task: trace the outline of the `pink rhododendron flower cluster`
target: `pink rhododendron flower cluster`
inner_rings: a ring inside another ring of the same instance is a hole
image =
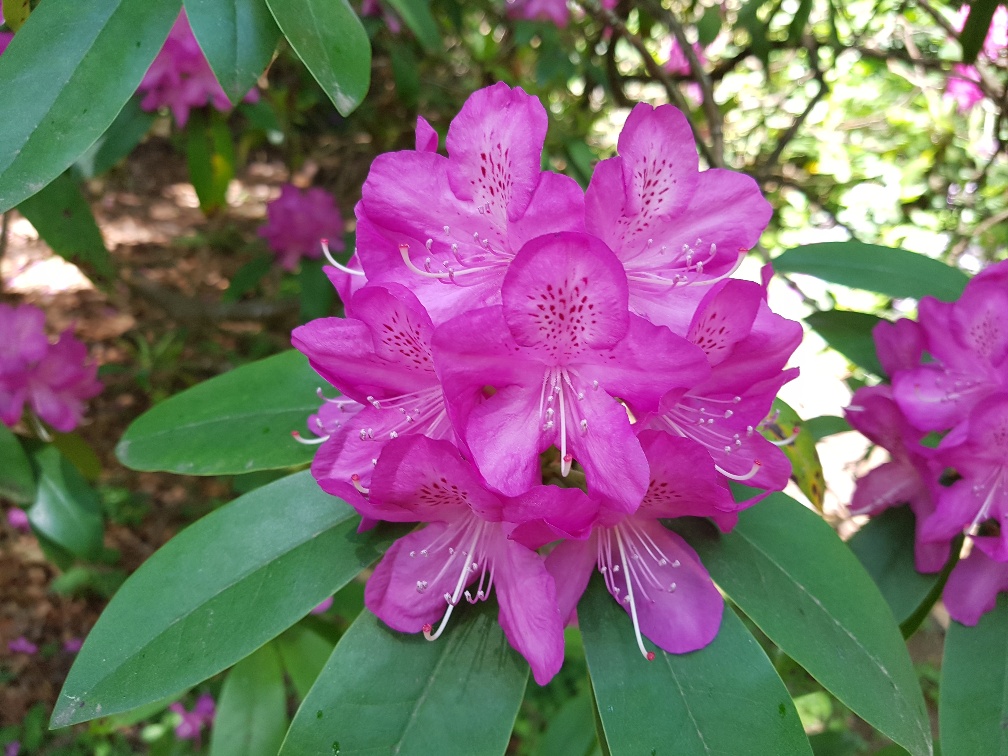
[[[952,74],[947,81],[945,96],[955,102],[958,110],[962,113],[969,111],[985,97],[979,85],[981,75],[974,65],[955,64],[952,68]],[[995,10],[988,32],[979,55],[989,61],[1004,60],[1008,53],[1008,8],[1000,4]],[[954,28],[961,33],[970,11],[970,6],[964,4],[952,22]]]
[[[706,646],[718,632],[724,601],[694,551],[661,520],[683,516],[709,517],[727,531],[743,506],[728,493],[729,479],[770,490],[782,489],[791,473],[788,459],[758,432],[779,387],[797,372],[783,367],[801,338],[801,327],[770,312],[761,285],[729,278],[744,252],[756,243],[772,212],[752,179],[726,169],[701,171],[688,122],[673,106],[637,105],[626,120],[615,157],[599,162],[586,192],[567,176],[540,170],[548,115],[537,99],[500,83],[472,94],[448,129],[445,157],[429,124],[418,118],[415,150],[380,155],[373,163],[357,208],[357,249],[350,266],[326,269],[345,301],[347,317],[319,319],[293,331],[293,343],[343,396],[326,400],[308,422],[320,444],[311,471],[323,489],[348,501],[363,515],[362,528],[379,521],[427,523],[392,545],[366,585],[367,607],[395,630],[438,638],[458,603],[484,601],[495,588],[503,632],[544,684],[563,661],[563,632],[596,566],[614,598],[629,613],[641,653],[652,659],[642,635],[669,652],[686,652]]]
[[[566,0],[503,0],[509,17],[529,20],[548,21],[560,28],[566,27],[569,21],[569,11]],[[601,0],[600,5],[604,8],[610,10],[617,6],[618,0]]]
[[[97,366],[86,362],[87,352],[85,345],[74,337],[71,328],[63,332],[55,343],[50,343],[45,331],[45,314],[39,309],[30,305],[11,306],[0,303],[0,331],[4,336],[0,343],[0,421],[11,427],[20,421],[25,403],[43,420],[59,431],[68,432],[74,429],[82,419],[85,401],[97,395],[102,389],[101,383],[96,380]]]
[[[994,607],[997,593],[1008,589],[1008,260],[992,265],[970,281],[959,300],[950,304],[927,297],[920,301],[918,322],[906,319],[877,325],[874,335],[879,358],[892,383],[858,389],[846,414],[852,426],[891,454],[891,460],[860,479],[851,504],[851,513],[873,515],[893,506],[908,504],[916,516],[916,567],[921,572],[938,572],[948,560],[953,539],[965,533],[968,555],[955,565],[942,596],[950,615],[963,624],[975,625],[982,614]]]
[[[171,30],[162,48],[140,83],[138,90],[145,94],[140,104],[144,110],[153,111],[165,106],[170,109],[179,128],[183,128],[187,123],[191,109],[209,105],[222,112],[231,110],[230,101],[214,74],[193,34],[184,9]],[[248,102],[257,102],[259,97],[258,89],[252,88],[243,99]]]
[[[344,229],[343,219],[332,195],[318,186],[303,190],[291,184],[283,184],[279,197],[267,204],[267,221],[258,231],[259,236],[265,239],[270,249],[277,254],[278,262],[288,271],[294,270],[302,257],[316,259],[322,257],[321,239],[331,248],[338,251],[344,249],[343,235]]]

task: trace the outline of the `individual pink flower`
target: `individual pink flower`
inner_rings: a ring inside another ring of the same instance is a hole
[[[381,17],[390,32],[395,35],[401,31],[402,26],[397,15],[380,0],[362,0],[360,15],[363,17]]]
[[[994,560],[979,549],[973,549],[969,555],[957,563],[950,574],[943,593],[943,602],[952,618],[966,626],[975,626],[982,615],[994,609],[998,593],[1008,591],[1008,562]]]
[[[357,246],[361,264],[371,282],[396,281],[413,290],[436,324],[478,306],[499,303],[501,281],[513,257],[525,243],[538,236],[556,231],[584,229],[583,193],[572,178],[541,170],[541,155],[547,127],[547,115],[541,103],[521,90],[499,83],[471,94],[450,126],[446,142],[448,158],[432,150],[430,126],[418,131],[418,150],[382,154],[374,160],[357,207],[358,233],[370,233],[371,244]]]
[[[83,645],[83,639],[77,637],[73,637],[63,641],[63,650],[68,653],[76,654],[80,651]]]
[[[8,643],[8,648],[11,653],[33,655],[38,652],[38,646],[35,644],[27,640],[24,636],[21,636]]]
[[[998,393],[975,405],[966,424],[949,433],[938,447],[937,458],[944,466],[956,470],[961,478],[940,492],[935,511],[924,523],[921,536],[926,540],[948,540],[964,530],[973,535],[982,532],[982,527],[990,519],[996,524],[997,536],[974,536],[974,545],[997,561],[1008,562],[1008,393]]]
[[[220,111],[230,111],[231,103],[215,76],[192,32],[184,9],[169,33],[164,45],[145,75],[137,90],[145,94],[140,104],[144,110],[153,111],[165,106],[170,109],[179,128],[185,128],[191,108],[209,105]],[[244,98],[246,102],[257,102],[259,95],[254,87]]]
[[[29,520],[26,512],[22,509],[18,507],[13,507],[7,510],[7,520],[9,525],[16,531],[27,534],[31,532]]]
[[[919,572],[938,572],[949,558],[951,536],[933,542],[925,541],[922,531],[925,521],[932,515],[940,488],[938,481],[942,471],[933,454],[919,443],[926,433],[913,427],[902,414],[892,397],[891,386],[879,385],[857,389],[845,414],[852,427],[877,445],[890,453],[890,460],[875,468],[858,480],[849,508],[852,515],[876,515],[893,506],[909,505],[915,516],[916,539],[915,564]],[[877,344],[880,331],[875,329]],[[884,353],[880,344],[879,353]]]
[[[279,263],[288,271],[294,270],[302,257],[317,259],[323,255],[323,243],[331,250],[340,251],[344,249],[343,234],[344,225],[342,217],[331,194],[319,187],[302,190],[291,184],[283,184],[279,197],[267,204],[267,223],[258,230],[259,236],[265,239],[271,250],[277,254]]]
[[[435,357],[451,416],[486,480],[507,495],[518,495],[539,479],[539,454],[554,444],[559,450],[564,476],[575,459],[584,468],[589,490],[621,503],[627,512],[636,508],[647,489],[647,463],[631,427],[626,407],[639,414],[657,410],[659,398],[673,388],[692,385],[709,371],[702,351],[675,334],[629,313],[626,275],[613,253],[596,237],[575,233],[559,233],[537,238],[523,247],[509,267],[502,286],[502,305],[465,313],[440,327],[434,335]],[[494,394],[477,405],[470,398],[484,386],[493,386]]]
[[[757,430],[770,411],[773,401],[782,385],[797,376],[797,369],[784,370],[785,365],[803,338],[801,326],[772,312],[765,302],[763,288],[754,282],[728,280],[712,285],[697,306],[686,335],[688,340],[704,351],[711,368],[709,377],[685,389],[673,390],[663,397],[658,411],[643,420],[645,425],[694,440],[707,449],[719,473],[734,480],[767,490],[782,490],[787,483],[791,472],[790,462],[781,450]]]
[[[330,596],[313,608],[310,613],[314,615],[321,615],[328,611],[332,606],[334,602],[334,598]]]
[[[975,65],[953,64],[952,72],[947,81],[945,96],[955,102],[959,112],[964,113],[970,110],[985,97],[979,85],[981,75]],[[995,10],[992,20],[980,52],[981,57],[991,61],[997,61],[1004,58],[1008,49],[1008,9],[1000,4]],[[964,4],[952,22],[953,27],[958,31],[962,31],[970,11],[970,5]]]
[[[354,501],[360,488],[369,488],[374,464],[385,444],[401,435],[418,434],[447,439],[453,438],[431,352],[432,322],[414,295],[401,285],[371,285],[355,294],[348,308],[349,317],[319,319],[293,330],[292,344],[307,356],[313,368],[344,396],[325,403],[308,426],[324,440],[312,464],[313,475],[325,491]]]
[[[0,332],[11,335],[0,343],[0,421],[11,427],[21,419],[25,403],[43,420],[60,432],[69,432],[79,424],[82,418],[85,401],[97,395],[102,389],[101,383],[96,380],[97,366],[86,362],[87,348],[73,336],[70,329],[61,334],[56,343],[49,343],[44,331],[44,313],[31,305],[22,305],[16,308],[0,303]]]
[[[951,305],[926,296],[919,303],[919,321],[927,351],[935,358],[934,362],[900,372],[893,377],[894,398],[911,423],[923,430],[946,430],[964,420],[978,403],[991,394],[1008,389],[1008,261],[1003,261],[990,267],[969,281],[961,297]]]
[[[396,540],[379,563],[365,588],[366,607],[391,627],[402,632],[423,632],[431,641],[441,635],[455,607],[465,598],[470,604],[487,599],[495,587],[499,606],[499,622],[510,644],[528,660],[537,683],[544,684],[556,674],[563,662],[563,625],[557,605],[554,583],[538,553],[508,538],[513,526],[506,521],[507,500],[488,487],[449,442],[414,436],[390,441],[378,461],[364,514],[389,521],[429,523],[425,527]],[[560,498],[584,495],[578,490],[546,489],[546,496]],[[474,591],[466,589],[479,580]]]
[[[655,658],[643,645],[642,634],[669,653],[686,653],[709,645],[718,632],[725,603],[696,553],[681,537],[667,529],[659,520],[687,516],[710,516],[725,530],[733,526],[739,506],[720,482],[705,448],[693,441],[646,429],[639,436],[649,464],[649,485],[638,510],[628,515],[603,507],[598,524],[586,540],[565,539],[547,556],[546,565],[555,580],[561,615],[570,620],[595,566],[603,575],[608,591],[631,617],[639,649],[647,659]],[[563,523],[563,518],[555,518],[551,524]]]
[[[691,64],[676,37],[669,34],[658,57],[665,60],[663,68],[668,72],[688,80],[695,79]],[[702,98],[702,91],[699,84],[695,81],[690,81],[686,86],[686,92],[694,102],[700,102]],[[701,66],[705,65],[706,59],[703,47],[698,43],[693,43],[692,47]]]
[[[176,737],[182,740],[199,741],[203,729],[210,727],[215,715],[215,706],[213,698],[208,694],[201,694],[195,703],[192,711],[188,711],[181,702],[174,702],[169,706],[169,710],[179,715],[182,719],[176,726],[174,731]]]
[[[597,164],[586,195],[586,229],[606,242],[624,265],[630,289],[630,309],[660,325],[689,322],[691,301],[670,295],[677,288],[726,276],[736,268],[743,254],[756,244],[772,212],[752,178],[730,170],[712,169],[701,172],[690,126],[681,112],[668,104],[655,108],[642,102],[633,108],[618,139],[618,156]]]
[[[16,741],[12,741],[5,746],[4,756],[19,756],[21,748],[20,742],[15,740]]]
[[[954,101],[959,112],[964,113],[970,110],[985,97],[979,85],[980,75],[975,66],[960,64],[953,64],[951,74],[946,81],[946,97]]]
[[[569,20],[569,13],[566,0],[505,0],[508,15],[513,18],[532,20],[548,21],[560,28],[565,28]]]

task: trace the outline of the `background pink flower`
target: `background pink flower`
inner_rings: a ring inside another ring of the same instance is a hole
[[[316,259],[322,257],[321,240],[327,239],[330,250],[339,251],[344,250],[343,233],[343,219],[333,197],[323,189],[316,187],[302,190],[291,184],[283,184],[279,197],[267,205],[267,223],[259,229],[258,234],[266,240],[270,249],[277,254],[279,263],[287,270],[294,270],[302,257]]]
[[[194,36],[184,10],[170,32],[163,47],[142,80],[138,89],[145,94],[140,106],[149,112],[167,106],[171,111],[179,128],[186,126],[191,108],[209,105],[220,111],[231,110],[231,103],[217,80]],[[259,95],[254,87],[244,98],[246,102],[257,102]]]

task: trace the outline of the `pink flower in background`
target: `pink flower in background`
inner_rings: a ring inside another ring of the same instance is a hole
[[[68,432],[74,429],[82,419],[85,401],[97,395],[102,389],[101,383],[96,380],[97,366],[86,362],[87,348],[74,337],[69,329],[61,334],[55,343],[49,343],[44,330],[44,313],[30,305],[12,306],[0,304],[0,333],[12,335],[0,342],[0,421],[12,427],[21,419],[25,403],[43,420],[59,431]]]
[[[334,602],[334,598],[331,596],[324,600],[309,612],[314,615],[319,615],[323,614],[331,608]]]
[[[954,64],[946,85],[945,97],[954,101],[960,113],[966,113],[985,97],[979,85],[980,73],[974,65]],[[1008,55],[1008,8],[1000,4],[995,11],[986,37],[980,52],[980,57],[992,61],[997,61]],[[952,21],[952,26],[961,33],[971,9],[968,4],[963,4],[959,12]]]
[[[397,15],[380,0],[362,0],[360,14],[363,17],[381,17],[388,29],[393,34],[398,34],[402,28],[401,24]]]
[[[19,741],[13,741],[5,745],[4,756],[19,756],[20,752],[21,745]]]
[[[997,592],[1008,589],[1008,261],[1001,261],[973,277],[958,300],[949,304],[926,296],[919,304],[919,323],[905,320],[879,326],[873,331],[879,356],[893,384],[859,389],[847,414],[853,426],[891,453],[891,460],[862,477],[854,494],[853,511],[873,514],[891,506],[909,504],[917,519],[915,557],[918,570],[937,573],[947,561],[951,541],[964,533],[970,555],[955,566],[942,594],[952,619],[971,625],[993,607]],[[941,442],[923,445],[928,434]]]
[[[83,639],[77,637],[73,637],[64,641],[63,645],[63,649],[65,652],[74,654],[79,652],[83,645]]]
[[[8,648],[11,653],[16,653],[20,654],[33,655],[38,652],[38,646],[35,644],[27,640],[24,636],[21,636],[16,639],[8,643]]]
[[[140,106],[149,112],[166,106],[170,109],[179,128],[186,126],[191,109],[209,105],[220,111],[230,111],[231,103],[217,80],[193,34],[184,10],[172,28],[163,47],[140,83],[138,91],[145,93]],[[254,87],[244,98],[246,102],[256,102],[260,96]]]
[[[22,509],[18,507],[12,507],[7,512],[7,520],[9,525],[16,531],[27,534],[31,532],[29,520],[26,512]]]
[[[195,703],[192,711],[188,711],[181,702],[175,702],[169,706],[169,710],[181,716],[181,721],[175,728],[175,736],[182,740],[189,740],[198,741],[204,728],[209,727],[215,717],[215,706],[213,698],[208,694],[201,694]]]
[[[267,223],[259,229],[258,234],[265,239],[271,250],[276,253],[281,266],[290,271],[296,268],[301,258],[317,259],[322,256],[321,241],[325,240],[331,250],[340,251],[344,249],[343,235],[344,227],[342,216],[331,194],[318,186],[303,190],[291,184],[284,184],[281,188],[280,196],[267,205]]]

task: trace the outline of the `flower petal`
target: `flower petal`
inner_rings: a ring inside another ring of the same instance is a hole
[[[1008,563],[995,561],[978,549],[974,549],[968,557],[962,560],[953,568],[942,594],[943,601],[951,617],[964,625],[975,626],[982,615],[995,607],[997,594],[1003,591],[1008,591]]]
[[[564,622],[569,623],[573,621],[577,605],[587,586],[597,562],[598,544],[598,535],[594,533],[585,541],[563,541],[550,552],[546,559],[546,566],[555,581],[558,607]]]

